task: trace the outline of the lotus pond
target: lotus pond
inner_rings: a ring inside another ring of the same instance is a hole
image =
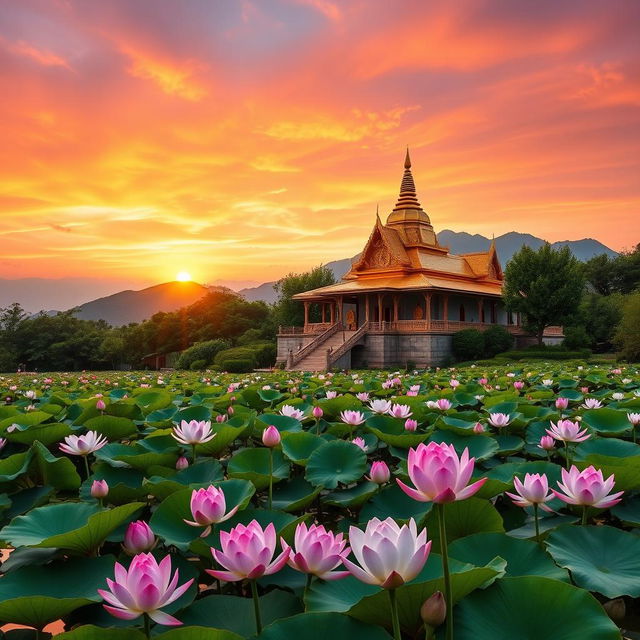
[[[6,557],[0,569],[0,624],[21,625],[21,630],[3,631],[7,639],[47,638],[54,627],[59,639],[237,640],[241,638],[317,640],[402,639],[511,640],[640,638],[640,445],[635,442],[640,423],[640,369],[538,363],[486,369],[477,367],[409,372],[278,373],[242,375],[181,373],[25,374],[0,376],[0,538]]]

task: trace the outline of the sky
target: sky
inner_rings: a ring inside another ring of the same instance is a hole
[[[325,0],[0,0],[0,278],[81,279],[101,290],[141,286],[172,280],[182,270],[204,284],[218,281],[263,282],[358,253],[369,237],[378,203],[383,220],[396,201],[406,145],[410,147],[419,198],[435,228],[498,235],[515,229],[553,241],[594,237],[617,251],[640,242],[640,39],[640,2],[616,0],[461,0],[451,1]]]

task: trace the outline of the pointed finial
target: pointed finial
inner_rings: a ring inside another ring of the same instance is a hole
[[[492,236],[491,244],[490,245],[490,251],[495,251],[495,233],[493,233]]]
[[[411,161],[409,152],[409,148],[407,145],[406,154],[406,155],[404,163],[404,168],[406,169],[410,169],[411,167]]]

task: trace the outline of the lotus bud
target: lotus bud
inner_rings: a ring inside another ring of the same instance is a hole
[[[439,626],[445,621],[446,615],[446,603],[442,592],[436,591],[424,602],[420,610],[420,614],[423,621],[428,627],[435,628]]]
[[[180,456],[176,462],[176,469],[178,470],[182,470],[186,469],[189,465],[189,463],[186,457],[182,456]]]
[[[227,416],[224,414],[220,414],[216,416],[216,423],[222,423],[226,421]]]
[[[99,499],[106,497],[109,491],[109,487],[107,482],[103,479],[101,480],[94,480],[91,486],[90,492],[92,497]]]
[[[384,484],[389,481],[390,477],[390,471],[387,465],[384,461],[377,461],[372,463],[370,471],[369,481],[380,485]]]
[[[231,406],[230,405],[227,409],[227,414],[230,416],[234,415],[235,411],[235,409]]]
[[[265,446],[271,448],[278,446],[281,442],[281,438],[280,433],[276,427],[270,424],[263,432],[262,437],[262,441]]]
[[[524,387],[524,382],[520,381],[515,381],[513,386],[514,386],[515,389],[519,391],[523,389]]]
[[[412,431],[410,432],[416,431],[418,424],[416,420],[410,418],[405,421],[404,426],[404,427],[406,431]]]
[[[150,551],[156,544],[156,539],[154,533],[146,522],[140,520],[130,523],[125,533],[123,548],[129,555],[135,555],[139,553]]]
[[[323,411],[321,407],[317,406],[315,406],[312,411],[312,414],[315,419],[318,420],[323,417]]]
[[[96,409],[100,410],[98,411],[103,411],[106,409],[106,405],[104,401],[101,399],[99,399],[96,403]]]
[[[569,402],[568,398],[564,397],[557,397],[555,401],[555,407],[560,410],[564,410],[567,409]]]
[[[477,422],[474,426],[472,431],[476,434],[481,434],[485,432],[485,427],[479,422]]]
[[[542,449],[546,451],[550,451],[555,449],[555,441],[553,437],[548,435],[540,437],[540,442],[538,446]]]

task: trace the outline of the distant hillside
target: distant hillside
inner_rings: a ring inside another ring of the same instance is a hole
[[[479,252],[488,250],[491,240],[479,234],[472,235],[465,232],[456,232],[449,230],[444,230],[437,235],[440,245],[447,246],[452,254],[459,254]],[[515,252],[525,245],[537,249],[544,244],[544,240],[529,234],[523,234],[515,232],[510,232],[496,238],[496,248],[503,268]],[[552,247],[558,248],[566,245],[579,260],[585,261],[596,255],[606,254],[613,258],[617,253],[595,239],[583,239],[575,241],[561,241],[552,243]],[[253,301],[261,300],[269,303],[276,302],[277,294],[273,288],[274,282],[268,282],[257,287],[244,289],[238,292],[248,300]],[[325,265],[331,269],[337,281],[349,270],[352,258],[330,262]]]
[[[90,320],[102,319],[114,326],[119,326],[142,321],[161,311],[170,312],[191,304],[203,297],[210,289],[194,282],[169,282],[137,291],[131,290],[124,291],[86,303],[78,307],[77,317],[81,319]]]

